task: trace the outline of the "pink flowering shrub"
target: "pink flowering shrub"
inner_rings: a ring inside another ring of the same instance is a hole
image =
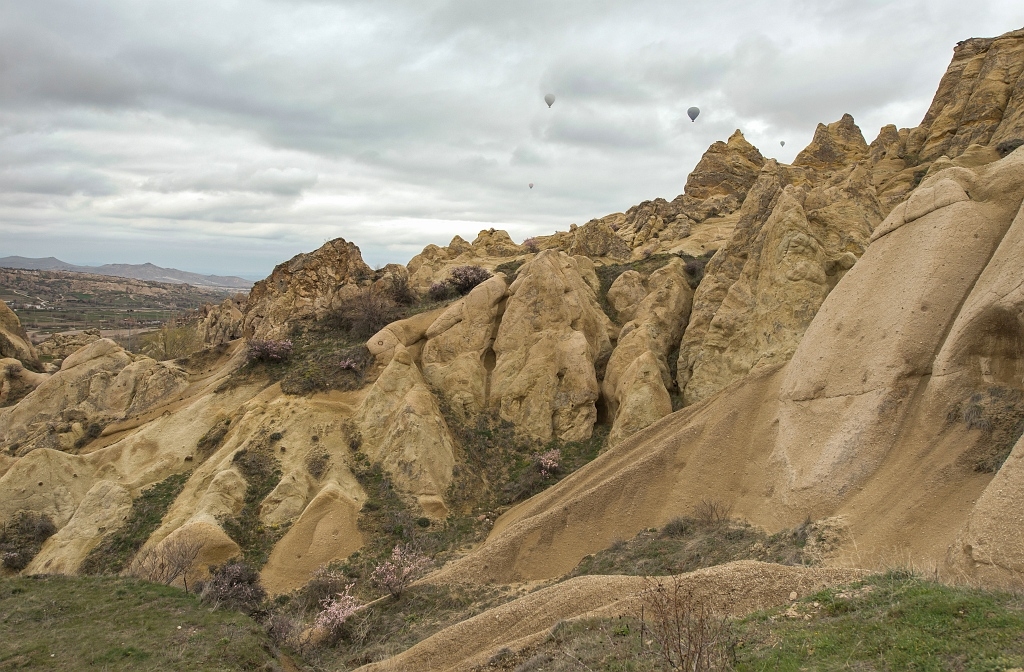
[[[377,565],[370,577],[371,582],[379,588],[388,592],[395,597],[399,597],[408,585],[425,569],[429,566],[430,562],[428,557],[406,546],[396,545],[389,559]]]
[[[345,622],[364,607],[363,603],[356,597],[351,594],[355,584],[350,582],[342,592],[333,597],[325,598],[321,603],[321,610],[314,621],[314,629],[320,632],[327,641],[337,641],[342,635]]]
[[[283,361],[288,359],[292,353],[293,345],[290,340],[253,339],[247,342],[247,360],[251,362],[256,361]]]
[[[561,451],[558,449],[554,449],[535,456],[537,467],[543,477],[546,478],[558,472],[560,468],[561,456]]]
[[[539,245],[535,237],[531,237],[523,240],[522,246],[527,252],[531,253],[535,253],[539,251]]]

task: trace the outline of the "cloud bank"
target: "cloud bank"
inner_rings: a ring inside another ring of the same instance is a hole
[[[788,0],[768,2],[648,0],[486,3],[475,0],[205,0],[14,1],[0,4],[0,255],[55,256],[75,263],[150,262],[195,271],[263,277],[274,264],[338,236],[357,242],[369,263],[404,262],[425,246],[496,225],[519,239],[550,232],[656,197],[675,197],[706,146],[740,128],[764,153],[788,162],[810,140],[816,125],[852,112],[869,141],[885,123],[918,124],[959,39],[994,35],[1024,26],[1024,8],[1014,1],[978,0],[967,11],[959,0],[904,1]],[[695,124],[685,117],[691,104],[703,109]],[[549,91],[558,97],[550,110],[541,99]]]

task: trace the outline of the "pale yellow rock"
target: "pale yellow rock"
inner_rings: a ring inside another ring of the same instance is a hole
[[[77,351],[65,359],[60,371],[38,382],[38,386],[14,407],[0,409],[0,444],[19,444],[18,453],[23,454],[37,447],[70,449],[81,434],[81,427],[89,423],[104,424],[142,413],[172,398],[187,387],[187,373],[170,362],[159,363],[147,357],[130,355],[109,339],[101,339]]]
[[[667,356],[679,341],[687,324],[692,304],[693,292],[689,285],[684,262],[677,258],[651,274],[647,281],[650,291],[635,308],[635,317],[622,328],[617,345],[608,362],[602,388],[613,424],[609,438],[609,445],[613,445],[671,412],[672,408],[668,388],[674,383],[670,378]]]
[[[203,318],[199,322],[197,327],[198,339],[205,346],[219,345],[241,337],[244,316],[237,303],[231,299],[225,299],[222,303],[216,306],[208,304],[203,309]]]
[[[426,334],[428,339],[422,353],[423,376],[428,383],[446,397],[453,409],[466,419],[486,409],[488,403],[488,378],[494,366],[494,353],[492,348],[508,288],[505,275],[498,274],[477,286],[465,297],[454,303],[432,322]]]
[[[497,408],[502,418],[514,423],[519,431],[543,441],[556,437],[565,440],[579,440],[589,437],[596,419],[597,382],[594,363],[610,355],[610,321],[600,308],[592,288],[584,281],[573,258],[554,250],[545,250],[521,268],[509,290],[510,294],[494,345],[496,361],[491,377],[490,404]]]
[[[0,302],[0,359],[9,358],[16,359],[20,361],[31,369],[38,371],[42,370],[37,354],[17,316],[5,303]]]
[[[357,524],[357,516],[360,505],[335,484],[328,484],[313,499],[274,549],[261,573],[263,584],[271,594],[285,593],[298,588],[305,584],[316,569],[334,560],[343,559],[362,546],[363,540]]]
[[[59,333],[53,334],[35,347],[39,354],[59,359],[65,358],[79,349],[101,338],[100,329],[87,329],[81,332],[70,334],[63,334]]]
[[[418,499],[427,498],[432,502],[443,496],[451,480],[454,463],[454,447],[446,424],[434,397],[408,352],[399,344],[391,361],[367,393],[357,417],[363,440],[362,449],[373,462],[380,462],[400,487]]]
[[[608,302],[614,310],[620,322],[625,323],[631,321],[641,300],[647,295],[647,290],[643,283],[643,279],[640,273],[634,270],[627,270],[618,276],[612,283],[607,294]]]
[[[810,187],[796,185],[807,183],[807,174],[769,162],[743,204],[741,221],[732,240],[707,265],[705,277],[694,297],[693,315],[681,345],[678,363],[678,380],[686,405],[702,401],[759,366],[774,366],[789,359],[822,302],[864,250],[874,228],[882,221],[882,210],[865,167],[856,165]],[[822,157],[864,157],[867,147],[851,119],[844,119],[820,130],[804,161],[819,171],[829,167]]]
[[[111,481],[99,480],[87,493],[66,525],[46,541],[38,554],[24,570],[24,574],[75,574],[84,558],[102,541],[104,536],[117,530],[125,521],[131,509],[132,499],[127,489]]]

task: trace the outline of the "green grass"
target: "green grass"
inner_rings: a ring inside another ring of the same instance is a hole
[[[792,611],[778,609],[754,615],[738,624],[738,670],[801,670],[811,664],[815,669],[912,670],[1001,670],[1024,666],[1024,602],[1016,595],[941,585],[900,571],[872,577],[851,587],[824,590],[799,602]]]
[[[738,671],[863,670],[960,670],[974,672],[1005,670],[1024,666],[1024,600],[1012,594],[941,585],[903,572],[872,576],[855,585],[825,590],[787,606],[758,613],[732,623],[729,649],[733,650],[733,668]],[[556,672],[588,669],[638,672],[664,669],[655,641],[640,637],[640,621],[630,618],[594,619],[559,623],[542,644],[519,654],[507,652],[492,659],[491,669]]]
[[[170,506],[180,493],[190,476],[190,472],[172,475],[145,490],[133,502],[131,511],[123,526],[105,538],[84,560],[79,570],[83,574],[117,574],[127,567],[133,557],[159,525]]]
[[[267,637],[255,622],[236,612],[212,611],[195,597],[180,590],[127,578],[47,576],[43,577],[0,579],[0,669],[109,670],[258,670],[274,660]]]
[[[280,481],[282,475],[279,462],[271,451],[269,437],[263,437],[262,444],[256,447],[238,451],[233,458],[235,465],[247,482],[246,492],[243,506],[237,515],[221,520],[222,528],[241,548],[244,560],[258,570],[265,564],[274,546],[286,532],[286,526],[265,526],[259,516],[261,504]]]

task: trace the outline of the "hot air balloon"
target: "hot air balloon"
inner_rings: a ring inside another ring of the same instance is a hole
[[[784,147],[786,143],[784,142],[786,141],[780,141],[780,146]]]
[[[691,121],[691,122],[695,121],[695,120],[700,113],[699,107],[691,107],[687,110],[687,114]]]
[[[529,183],[529,185],[528,185],[531,190],[534,186],[534,184],[533,183]]]
[[[549,93],[545,95],[544,100],[550,109],[551,105],[552,106],[556,99],[554,95],[550,93]]]

